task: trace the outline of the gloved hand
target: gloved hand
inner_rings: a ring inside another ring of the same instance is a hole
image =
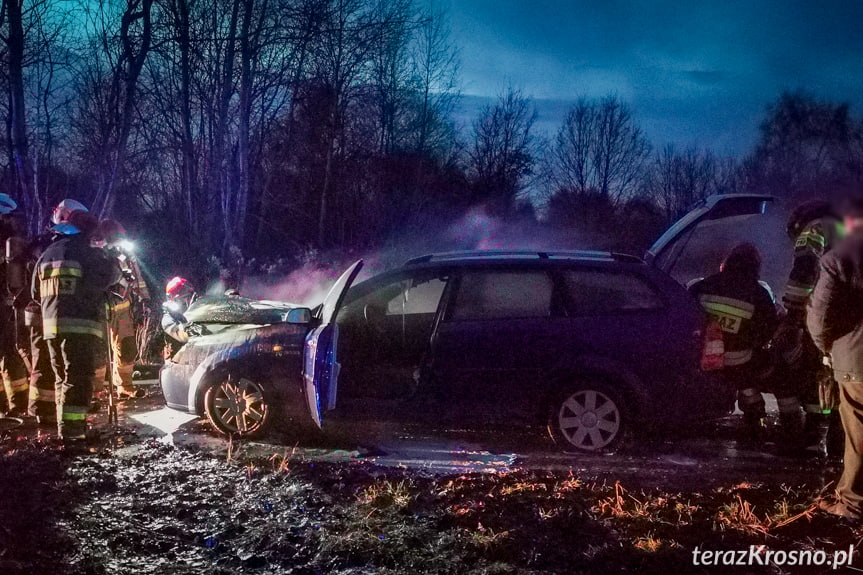
[[[208,334],[209,330],[203,325],[192,322],[187,324],[184,329],[187,334],[192,337],[197,337]]]
[[[805,333],[804,328],[790,323],[783,323],[775,334],[771,345],[775,349],[786,364],[792,365],[799,361],[802,356]]]

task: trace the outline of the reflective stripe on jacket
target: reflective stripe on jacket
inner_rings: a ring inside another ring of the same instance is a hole
[[[101,249],[90,247],[88,237],[79,234],[62,238],[47,247],[35,266],[33,281],[33,295],[41,304],[44,339],[52,339],[62,334],[84,334],[102,337],[104,332],[106,297],[106,288],[119,280],[120,270]]]
[[[775,306],[768,292],[758,282],[741,279],[726,272],[720,272],[697,283],[691,287],[690,291],[707,313],[722,328],[724,347],[724,365],[728,367],[744,365],[752,359],[754,350],[761,348],[770,340],[777,326],[778,321]]]
[[[783,303],[788,310],[791,319],[799,322],[803,321],[806,305],[816,285],[819,274],[819,260],[836,242],[841,237],[840,228],[841,224],[833,217],[825,217],[813,221],[806,225],[795,240],[793,262],[783,298]]]

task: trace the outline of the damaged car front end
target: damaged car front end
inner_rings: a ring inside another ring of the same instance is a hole
[[[282,302],[258,302],[234,296],[209,299],[189,312],[189,318],[205,333],[191,338],[163,367],[160,374],[161,387],[168,407],[201,416],[206,415],[215,428],[228,435],[252,436],[262,434],[277,420],[286,421],[298,426],[320,425],[321,409],[334,401],[338,371],[336,348],[338,328],[332,321],[346,291],[361,269],[363,263],[359,260],[345,272],[316,311]]]

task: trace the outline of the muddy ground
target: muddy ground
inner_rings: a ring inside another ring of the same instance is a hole
[[[751,544],[774,550],[845,550],[861,543],[862,529],[814,511],[812,504],[838,472],[836,461],[798,460],[739,450],[722,428],[705,426],[683,438],[666,438],[610,456],[560,455],[541,437],[513,439],[454,430],[372,430],[364,440],[333,445],[298,445],[278,436],[261,443],[230,444],[212,435],[203,424],[161,410],[158,398],[126,403],[118,437],[106,437],[88,454],[72,456],[36,430],[17,430],[0,441],[0,574],[257,573],[826,573],[830,567],[702,567],[693,565],[693,550],[748,550]],[[856,556],[854,563],[834,572],[859,573],[863,560]]]

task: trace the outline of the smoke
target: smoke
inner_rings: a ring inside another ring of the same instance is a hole
[[[323,267],[313,262],[308,262],[286,275],[271,274],[249,277],[244,280],[240,291],[243,296],[254,299],[273,300],[292,303],[300,306],[313,307],[322,302],[332,285],[349,265],[342,267],[338,265]]]
[[[278,262],[269,267],[266,273],[247,276],[242,283],[240,293],[246,297],[290,302],[312,308],[322,301],[337,278],[356,260],[363,259],[365,264],[358,282],[398,266],[410,259],[424,254],[468,250],[561,250],[584,249],[588,248],[573,230],[556,230],[538,223],[533,218],[511,221],[491,215],[483,205],[471,209],[459,217],[445,221],[430,218],[417,220],[405,227],[408,231],[392,238],[380,249],[362,254],[343,252],[320,253],[313,251],[307,253],[293,269],[286,269]]]

